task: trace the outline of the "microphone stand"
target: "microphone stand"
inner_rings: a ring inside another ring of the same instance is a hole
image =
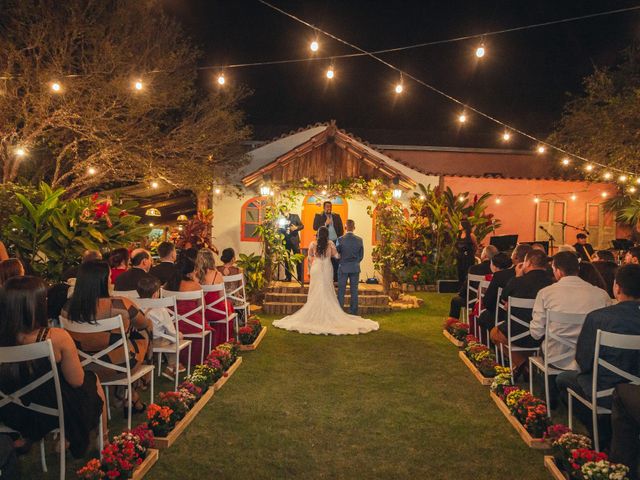
[[[572,225],[565,222],[556,222],[558,223],[562,226],[563,240],[565,236],[565,228],[568,227],[572,228],[578,231],[582,231],[588,235],[590,234],[588,230],[585,228]]]
[[[554,245],[555,239],[553,235],[543,226],[542,225],[538,227],[548,236],[549,244],[549,256],[553,255]]]

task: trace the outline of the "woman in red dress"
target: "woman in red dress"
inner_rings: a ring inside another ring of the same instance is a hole
[[[111,284],[114,284],[118,276],[125,272],[127,270],[129,261],[129,252],[127,248],[119,248],[112,251],[108,259],[109,264],[110,268],[111,279],[110,280]]]

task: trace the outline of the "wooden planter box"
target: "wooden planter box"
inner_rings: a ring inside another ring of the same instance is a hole
[[[132,475],[131,480],[141,480],[149,471],[153,465],[157,462],[159,455],[159,451],[156,449],[147,449],[147,455],[143,462],[135,469]]]
[[[248,345],[240,345],[240,351],[251,351],[256,350],[256,349],[266,334],[267,330],[267,326],[263,326],[259,334],[254,341],[254,342]]]
[[[464,342],[456,339],[452,334],[445,330],[442,330],[443,334],[445,338],[446,338],[453,344],[457,347],[460,348],[464,346]]]
[[[550,449],[551,447],[550,443],[546,440],[538,438],[533,438],[520,422],[512,415],[507,406],[494,392],[490,392],[490,396],[503,414],[519,434],[522,439],[530,448],[537,449]]]
[[[211,398],[214,394],[215,390],[211,386],[198,401],[193,406],[187,413],[184,418],[177,423],[172,431],[165,437],[155,437],[155,446],[159,449],[169,448],[180,436],[191,422],[195,419],[198,414]]]
[[[567,480],[568,477],[557,467],[554,457],[545,455],[544,458],[544,463],[545,467],[550,473],[554,480]]]
[[[216,392],[222,388],[222,387],[239,367],[242,362],[242,357],[238,357],[232,366],[227,370],[226,375],[219,379],[213,386]]]
[[[464,351],[460,351],[459,356],[461,359],[481,384],[487,386],[491,385],[493,381],[493,377],[487,377],[483,376],[481,372],[477,368],[466,355]]]

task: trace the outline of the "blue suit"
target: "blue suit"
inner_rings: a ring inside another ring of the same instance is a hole
[[[363,240],[351,232],[347,232],[346,234],[339,238],[336,244],[337,250],[340,256],[338,271],[338,299],[341,306],[344,306],[344,298],[346,290],[347,280],[349,280],[351,297],[350,304],[350,313],[356,315],[358,310],[358,286],[360,274],[360,263],[364,256]]]

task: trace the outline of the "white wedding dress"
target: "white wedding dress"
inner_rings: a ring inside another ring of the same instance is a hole
[[[344,335],[365,333],[380,329],[377,322],[344,312],[339,303],[334,289],[331,256],[338,257],[335,245],[330,241],[324,256],[320,257],[315,255],[316,249],[316,243],[312,242],[309,249],[309,255],[312,259],[312,264],[310,270],[310,278],[309,291],[306,304],[299,310],[293,314],[273,322],[276,327],[305,334]]]

